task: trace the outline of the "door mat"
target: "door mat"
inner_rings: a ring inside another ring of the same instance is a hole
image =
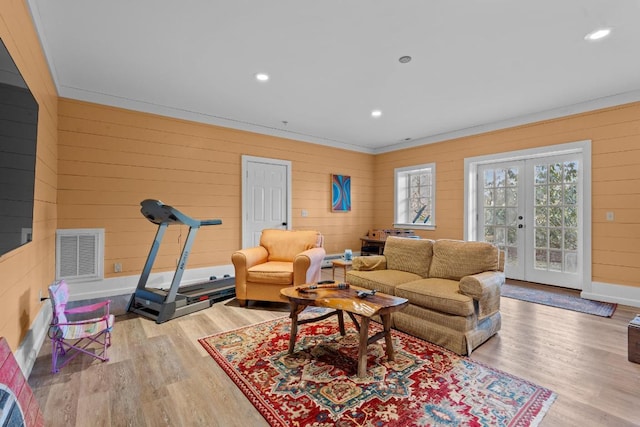
[[[611,317],[615,311],[617,304],[590,300],[571,295],[554,293],[540,289],[517,285],[509,283],[505,283],[502,287],[501,294],[502,296],[534,303],[546,305],[569,310],[605,317]]]

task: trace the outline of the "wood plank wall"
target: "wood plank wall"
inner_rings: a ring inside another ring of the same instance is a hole
[[[105,228],[105,277],[137,275],[141,271],[157,228],[140,214],[140,202],[146,198],[158,199],[195,218],[221,218],[223,225],[203,228],[198,232],[187,267],[194,268],[229,264],[232,252],[241,247],[241,155],[247,155],[292,161],[292,205],[293,229],[316,229],[324,234],[326,253],[341,253],[346,247],[359,248],[359,236],[365,234],[373,220],[374,193],[373,174],[373,155],[354,152],[286,139],[191,122],[67,99],[59,99],[59,183],[58,200],[59,228]],[[187,227],[174,226],[168,228],[153,271],[174,271],[181,246],[186,238]],[[331,213],[330,193],[330,176],[333,172],[352,176],[352,211],[347,213]],[[122,273],[113,273],[113,263],[122,263]],[[303,209],[308,211],[308,217],[300,216]]]
[[[417,234],[430,238],[463,238],[464,224],[464,159],[472,157],[585,140],[592,140],[592,281],[640,287],[640,102],[625,105],[453,140],[377,155],[375,161],[376,206],[374,226],[387,227],[393,220],[393,176],[395,168],[431,162],[436,162],[436,209],[437,229],[433,231],[422,231]],[[606,221],[606,211],[615,212],[615,222]]]
[[[39,292],[46,294],[47,286],[53,281],[55,269],[55,245],[57,178],[57,93],[31,19],[26,0],[3,0],[0,6],[0,36],[8,50],[39,105],[39,120],[37,150],[34,215],[33,232],[33,241],[0,257],[0,335],[5,337],[12,350],[16,350],[43,305],[39,300]]]

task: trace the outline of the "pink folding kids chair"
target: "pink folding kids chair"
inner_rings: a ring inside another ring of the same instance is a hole
[[[49,293],[53,309],[53,316],[48,333],[52,343],[52,372],[56,373],[79,354],[83,353],[104,361],[108,361],[107,349],[111,344],[111,333],[114,321],[114,315],[109,313],[110,300],[89,305],[66,309],[69,295],[68,284],[63,280],[49,287]],[[102,316],[84,320],[71,321],[67,319],[67,314],[84,314],[99,311],[104,311]],[[66,355],[70,350],[74,351],[58,366],[58,357]],[[101,347],[87,349],[93,343],[97,344]]]

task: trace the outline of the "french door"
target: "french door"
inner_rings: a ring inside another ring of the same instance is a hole
[[[488,163],[477,166],[477,240],[492,242],[505,251],[505,273],[508,278],[581,289],[584,258],[583,249],[583,165],[581,152],[562,155]]]

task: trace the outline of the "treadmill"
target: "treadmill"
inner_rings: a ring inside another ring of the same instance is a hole
[[[222,224],[221,219],[198,220],[190,217],[169,205],[165,205],[160,200],[148,199],[141,202],[141,213],[151,222],[158,225],[158,229],[135,292],[130,302],[128,310],[155,320],[159,324],[177,317],[192,313],[209,307],[215,302],[224,300],[235,296],[235,278],[226,275],[219,280],[213,275],[208,281],[179,287],[183,275],[189,254],[197,232],[201,227]],[[175,224],[183,224],[190,228],[175,272],[169,289],[146,288],[146,285],[162,239],[168,226]]]

